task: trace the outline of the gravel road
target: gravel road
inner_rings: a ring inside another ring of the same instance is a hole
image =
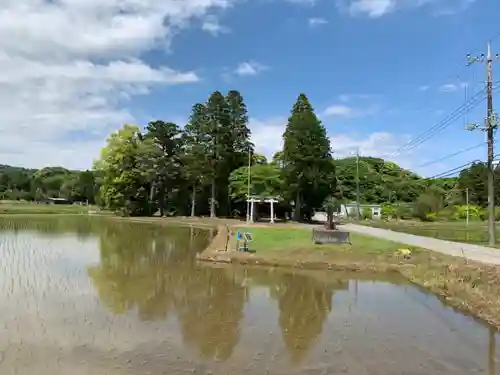
[[[419,247],[454,256],[465,257],[470,260],[491,264],[500,265],[500,249],[498,249],[482,246],[449,241],[403,233],[390,230],[370,227],[361,225],[349,224],[342,225],[341,227],[349,231],[394,241],[406,245]]]

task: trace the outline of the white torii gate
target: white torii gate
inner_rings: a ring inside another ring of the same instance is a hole
[[[246,216],[249,217],[249,222],[252,223],[254,222],[254,217],[255,207],[254,203],[258,203],[262,202],[266,203],[270,203],[270,212],[271,216],[270,223],[274,223],[275,222],[274,207],[274,203],[278,203],[279,199],[276,197],[269,197],[249,196],[251,197],[246,200],[250,203],[250,214]]]

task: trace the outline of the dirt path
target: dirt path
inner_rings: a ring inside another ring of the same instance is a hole
[[[420,236],[383,229],[354,224],[349,223],[341,226],[346,230],[389,240],[412,246],[420,247],[449,255],[462,257],[479,262],[490,264],[500,265],[500,249],[497,249],[476,245],[449,241]]]

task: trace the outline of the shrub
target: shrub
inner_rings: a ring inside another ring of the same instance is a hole
[[[372,219],[373,215],[372,209],[367,207],[363,209],[363,218],[366,219],[370,220]]]
[[[399,219],[404,220],[411,219],[412,217],[412,211],[411,207],[408,204],[400,203],[395,206],[395,216]]]
[[[469,205],[469,219],[472,220],[481,220],[482,212],[483,209],[479,206],[475,205]],[[455,206],[455,215],[458,220],[465,220],[467,217],[467,206],[465,205],[458,205],[460,206]]]
[[[421,218],[422,221],[427,222],[432,222],[436,221],[437,217],[437,213],[433,212],[429,212],[431,213],[427,213],[424,218]]]
[[[429,221],[428,215],[432,213],[437,213],[441,208],[441,201],[439,197],[431,192],[428,192],[421,194],[417,200],[415,208],[415,215],[423,221]],[[433,215],[433,219],[434,221],[437,215]]]
[[[391,204],[384,204],[383,206],[382,204],[381,215],[382,219],[387,219],[396,216],[396,211],[393,205]]]
[[[459,219],[458,215],[457,214],[457,210],[455,206],[449,206],[437,212],[436,218],[437,220],[448,221],[454,221]]]

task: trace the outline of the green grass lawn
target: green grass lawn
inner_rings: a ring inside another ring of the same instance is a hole
[[[452,241],[485,245],[488,243],[488,233],[486,223],[481,221],[472,221],[467,225],[464,221],[450,222],[436,222],[428,223],[413,221],[365,221],[360,224],[412,234]],[[500,241],[500,226],[497,224],[497,237]]]
[[[91,206],[73,205],[58,205],[40,204],[25,202],[20,202],[0,201],[0,215],[19,214],[85,214],[93,208]]]
[[[398,249],[408,247],[398,243],[386,240],[354,233],[350,234],[351,244],[343,244],[317,245],[313,243],[312,236],[312,229],[308,228],[299,228],[269,227],[262,228],[256,227],[238,228],[238,232],[251,232],[253,239],[249,244],[250,250],[254,250],[259,254],[268,254],[272,253],[276,255],[287,253],[314,252],[323,253],[328,252],[347,255],[349,254],[364,255],[383,255],[394,254]]]

